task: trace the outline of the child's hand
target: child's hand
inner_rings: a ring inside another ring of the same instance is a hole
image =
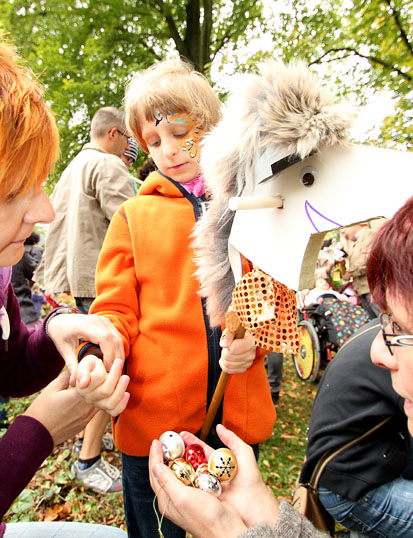
[[[79,395],[83,397],[85,401],[105,411],[112,416],[117,416],[124,410],[129,400],[130,395],[126,390],[130,380],[129,376],[122,374],[124,361],[120,359],[115,359],[108,373],[101,359],[93,355],[87,355],[79,364],[77,370],[76,389]]]
[[[235,339],[235,332],[229,333],[221,338],[220,345],[223,348],[219,362],[221,369],[228,374],[238,373],[242,373],[248,369],[252,364],[255,358],[256,352],[256,347],[254,343],[252,335],[247,331],[242,339]]]

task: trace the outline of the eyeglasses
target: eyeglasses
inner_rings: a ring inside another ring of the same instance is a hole
[[[117,128],[116,127],[117,132],[123,136],[128,140],[129,140],[129,135]]]
[[[393,355],[392,346],[413,346],[413,335],[406,334],[402,334],[400,328],[397,323],[391,320],[391,314],[381,313],[380,318],[381,329],[384,342],[388,349],[391,355]]]

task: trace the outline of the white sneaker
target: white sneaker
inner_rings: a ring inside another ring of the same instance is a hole
[[[110,452],[108,451],[113,451],[115,448],[114,444],[113,439],[110,435],[106,435],[102,437],[101,446],[100,450]],[[83,439],[78,439],[74,442],[73,447],[73,451],[77,454],[79,454],[81,450],[83,442]]]
[[[101,456],[98,461],[90,467],[84,470],[79,469],[79,461],[74,462],[71,469],[75,474],[76,479],[84,483],[84,485],[99,493],[122,493],[121,473],[117,468],[110,464]]]

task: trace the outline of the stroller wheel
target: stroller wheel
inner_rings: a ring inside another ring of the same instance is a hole
[[[318,377],[320,365],[320,346],[318,337],[315,328],[310,322],[303,320],[298,325],[299,340],[300,344],[299,350],[296,355],[292,355],[293,359],[294,367],[299,378],[306,381],[315,382]]]

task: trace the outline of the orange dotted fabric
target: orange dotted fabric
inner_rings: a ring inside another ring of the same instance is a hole
[[[226,331],[231,332],[236,330],[240,324],[253,335],[256,345],[270,351],[285,353],[298,353],[299,341],[297,327],[297,315],[296,300],[294,292],[284,285],[274,280],[267,274],[255,267],[253,270],[244,275],[233,291],[231,304],[226,315]]]

